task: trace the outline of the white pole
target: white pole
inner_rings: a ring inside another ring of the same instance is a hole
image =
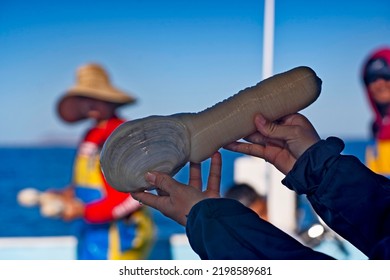
[[[284,176],[274,167],[269,164],[265,164],[265,171],[262,176],[266,175],[268,203],[268,215],[271,222],[288,233],[292,233],[295,228],[295,194],[280,183]],[[273,75],[274,37],[275,0],[265,0],[264,15],[264,25],[263,48],[263,80]]]
[[[273,61],[274,39],[274,23],[275,5],[274,0],[265,0],[264,15],[264,23],[263,46],[263,80],[273,75]]]
[[[268,203],[268,215],[270,222],[288,233],[292,233],[295,228],[295,194],[280,183],[283,178],[283,174],[270,164],[258,158],[247,156],[236,160],[234,170],[234,179],[236,183],[246,183],[252,186],[261,194],[266,194]],[[275,9],[274,0],[265,0],[264,15],[264,26],[263,49],[263,80],[273,75],[273,62],[274,40],[274,19]]]

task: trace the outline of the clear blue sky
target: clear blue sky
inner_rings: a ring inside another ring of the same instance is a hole
[[[118,87],[132,92],[140,100],[136,105],[128,107],[121,112],[124,117],[134,119],[151,115],[168,115],[181,112],[198,112],[261,80],[262,72],[263,16],[264,2],[259,0],[215,0],[171,1],[145,0],[87,1],[80,0],[52,1],[2,0],[0,4],[0,144],[23,144],[40,143],[50,139],[78,139],[89,123],[83,123],[71,126],[61,122],[55,112],[55,103],[64,91],[74,83],[76,67],[88,62],[99,62],[107,68],[113,82]],[[311,119],[322,136],[336,135],[344,137],[367,137],[371,112],[366,101],[359,75],[362,62],[368,53],[380,46],[390,46],[390,1],[360,0],[351,1],[329,0],[310,1],[304,0],[276,0],[275,31],[274,72],[278,73],[300,65],[311,66],[323,80],[323,89],[320,98],[304,112]]]

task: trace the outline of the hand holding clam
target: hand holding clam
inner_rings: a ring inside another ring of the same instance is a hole
[[[240,139],[256,131],[254,123],[254,117],[258,112],[269,120],[273,121],[289,114],[295,113],[307,107],[317,99],[321,91],[321,81],[310,67],[301,66],[266,79],[254,86],[244,89],[231,97],[199,113],[184,113],[167,116],[152,116],[124,123],[113,132],[105,143],[101,155],[101,168],[108,183],[119,191],[129,192],[151,189],[154,188],[145,181],[144,175],[149,171],[158,171],[174,175],[188,162],[199,163],[208,158],[221,147],[232,142]]]

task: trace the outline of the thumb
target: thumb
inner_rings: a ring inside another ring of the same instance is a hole
[[[264,136],[271,139],[285,140],[288,138],[289,132],[289,127],[284,126],[280,125],[275,122],[268,121],[263,115],[259,114],[255,116],[255,125],[258,131]]]
[[[176,188],[176,181],[166,174],[158,172],[147,172],[145,175],[145,180],[150,184],[154,186],[165,193],[169,194],[172,190]]]

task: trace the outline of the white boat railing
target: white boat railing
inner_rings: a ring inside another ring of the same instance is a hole
[[[76,257],[76,247],[77,241],[75,237],[71,236],[60,236],[56,237],[14,237],[0,238],[0,260],[74,260]]]

